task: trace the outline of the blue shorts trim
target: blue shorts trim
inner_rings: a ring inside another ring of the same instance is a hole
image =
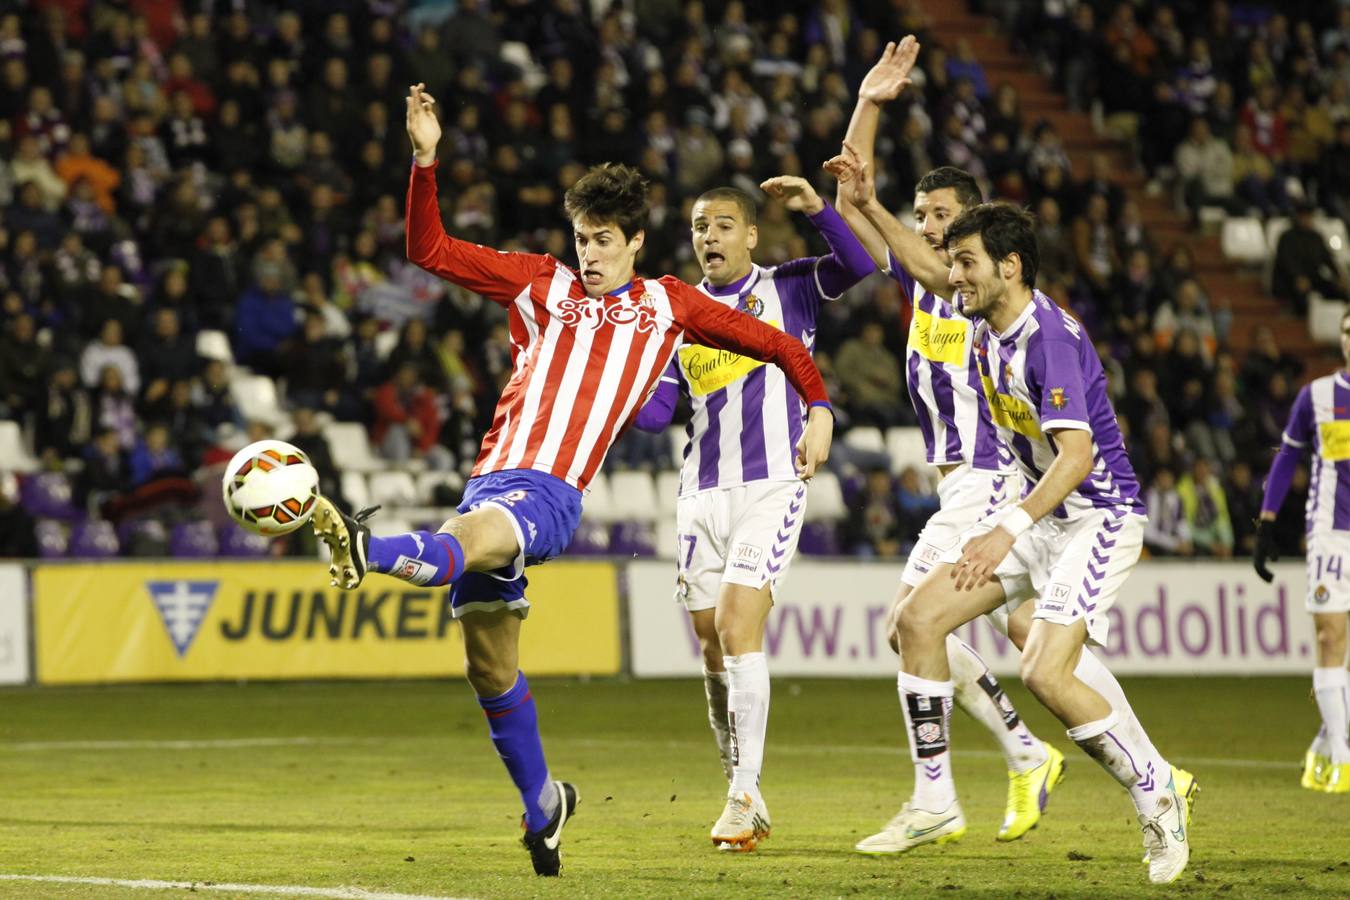
[[[512,609],[524,618],[530,605],[524,596],[527,582],[524,568],[546,562],[562,554],[570,543],[581,518],[582,496],[580,491],[554,476],[536,470],[502,470],[470,479],[458,509],[461,514],[485,507],[495,508],[505,513],[515,529],[521,551],[512,564],[490,573],[467,572],[451,586],[452,614],[457,618],[465,612]]]

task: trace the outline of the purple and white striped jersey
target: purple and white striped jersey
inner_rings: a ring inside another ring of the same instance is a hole
[[[803,431],[806,408],[779,368],[726,351],[715,350],[699,345],[682,345],[663,379],[674,379],[691,401],[692,413],[680,482],[680,497],[711,488],[724,488],[761,480],[796,480],[795,447]],[[776,267],[755,266],[746,278],[718,288],[704,282],[699,288],[714,299],[757,318],[800,340],[810,351],[814,347],[818,306],[828,298],[817,279],[817,257],[793,260]]]
[[[998,334],[982,319],[975,326],[976,353],[984,390],[995,426],[1012,451],[1029,493],[1052,463],[1056,454],[1053,437],[1046,432],[1058,429],[1084,430],[1092,434],[1093,469],[1053,514],[1069,521],[1095,509],[1111,509],[1146,515],[1137,480],[1127,454],[1108,395],[1104,371],[1084,327],[1037,289],[1026,309],[1003,334]]]
[[[1315,379],[1302,388],[1296,398],[1283,437],[1284,443],[1300,450],[1311,449],[1313,458],[1306,510],[1307,533],[1350,530],[1350,382],[1343,371]]]
[[[972,361],[974,322],[960,315],[949,302],[924,288],[888,251],[889,274],[911,300],[913,312],[907,339],[906,360],[906,384],[925,442],[928,463],[936,466],[969,462],[974,468],[991,471],[1009,471],[1014,467],[1010,453],[1000,440],[987,407],[977,365]]]

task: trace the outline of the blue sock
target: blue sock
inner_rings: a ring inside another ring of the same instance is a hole
[[[497,698],[477,698],[487,717],[491,738],[521,796],[525,809],[526,828],[531,831],[538,831],[547,825],[557,807],[557,794],[550,780],[538,728],[536,710],[525,675],[518,673],[518,679],[511,689]]]
[[[368,551],[368,566],[371,571],[383,573],[417,585],[444,586],[458,579],[465,569],[464,553],[459,541],[451,534],[420,531],[386,538],[371,536]]]

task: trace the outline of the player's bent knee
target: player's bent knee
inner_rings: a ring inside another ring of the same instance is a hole
[[[514,665],[507,665],[502,661],[483,658],[466,658],[465,667],[466,677],[478,696],[486,698],[499,697],[509,691],[514,686],[518,674]]]

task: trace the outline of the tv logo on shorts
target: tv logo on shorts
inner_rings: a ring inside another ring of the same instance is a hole
[[[757,570],[764,553],[761,548],[745,543],[739,543],[734,546],[730,555],[730,561],[733,568],[752,572]]]

